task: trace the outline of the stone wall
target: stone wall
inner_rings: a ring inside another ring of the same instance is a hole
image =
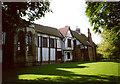
[[[29,66],[33,65],[33,64],[36,60],[37,52],[36,54],[37,50],[35,40],[36,37],[34,28],[26,28],[26,32],[25,32],[25,28],[21,28],[23,29],[18,29],[18,30],[14,37],[14,65],[17,66]],[[25,33],[25,43],[24,49],[25,55],[24,54],[20,56],[18,56],[18,32],[19,32],[22,31]],[[27,41],[27,33],[30,32],[32,33],[32,45],[31,43],[32,49],[32,53],[30,54],[28,54],[27,46],[28,48]]]

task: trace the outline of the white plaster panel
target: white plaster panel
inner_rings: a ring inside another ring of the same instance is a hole
[[[73,39],[71,39],[71,47],[73,50]]]
[[[55,60],[55,49],[50,49],[50,60]]]
[[[67,53],[64,52],[64,61],[68,60],[67,59]]]
[[[38,48],[38,60],[39,62],[41,58],[39,57],[41,57],[40,54],[40,48]]]
[[[67,39],[65,39],[65,44],[64,45],[66,49],[67,47]]]
[[[57,51],[62,51],[62,49],[57,49]]]
[[[68,30],[66,36],[71,37],[72,37],[70,30]]]
[[[65,49],[65,42],[62,41],[62,49]]]
[[[38,36],[40,36],[40,33],[38,33]]]
[[[42,37],[47,37],[49,36],[45,34],[41,34]]]
[[[79,45],[83,43],[80,43],[77,39],[76,41],[76,45]]]
[[[42,57],[43,61],[48,61],[49,60],[48,53],[48,48],[42,48]]]
[[[70,60],[72,60],[72,53],[70,53]]]
[[[53,39],[57,38],[54,36],[50,36],[50,38],[55,38]]]

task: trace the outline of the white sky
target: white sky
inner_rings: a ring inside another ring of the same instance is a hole
[[[96,43],[96,44],[101,42],[101,40],[100,36],[99,36],[92,31],[92,27],[90,25],[89,20],[85,14],[84,11],[85,13],[85,7],[87,6],[84,1],[85,0],[51,0],[50,7],[51,10],[52,8],[53,13],[46,13],[45,17],[43,17],[40,19],[36,21],[35,22],[35,23],[43,25],[48,26],[54,27],[60,29],[58,28],[62,28],[67,25],[70,26],[71,29],[74,30],[76,29],[76,25],[77,26],[81,29],[81,33],[86,34],[84,35],[88,36],[87,31],[88,33],[88,28],[90,28],[92,36],[93,41]]]

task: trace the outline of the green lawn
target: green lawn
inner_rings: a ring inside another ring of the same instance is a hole
[[[16,69],[12,70],[9,70],[3,71],[3,82],[48,82],[52,83],[59,82],[57,83],[65,82],[63,83],[72,82],[81,82],[79,83],[87,82],[91,83],[92,82],[96,82],[113,83],[111,82],[118,83],[120,79],[120,77],[118,71],[119,71],[118,67],[120,64],[120,63],[110,62],[86,62],[82,63],[78,62],[73,62],[75,63],[62,63],[54,64],[50,64],[39,66],[29,67]]]

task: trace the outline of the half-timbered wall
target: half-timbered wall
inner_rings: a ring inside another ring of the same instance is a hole
[[[38,60],[37,61],[45,63],[43,62],[51,62],[49,61],[55,62],[56,60],[56,55],[57,51],[62,51],[61,47],[62,49],[62,45],[61,42],[62,44],[61,38],[58,37],[45,34],[38,33],[38,38],[37,36],[38,40]],[[43,44],[43,38],[47,38],[47,47],[44,47]],[[54,43],[53,41],[54,44],[54,47],[51,47],[50,44],[51,44],[50,39],[54,39]],[[57,47],[56,45],[57,43]]]

